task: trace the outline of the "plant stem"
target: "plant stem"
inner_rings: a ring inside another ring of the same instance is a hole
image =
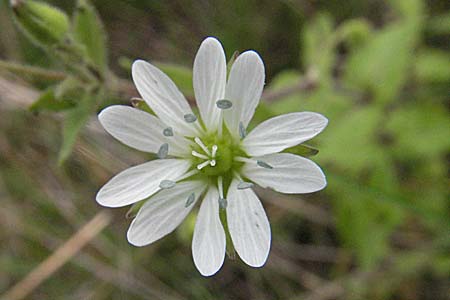
[[[44,78],[44,79],[57,81],[62,80],[68,76],[64,73],[59,71],[47,70],[43,68],[39,67],[25,65],[18,63],[8,61],[0,60],[0,69],[4,69],[9,71],[23,75],[31,75],[29,76]]]

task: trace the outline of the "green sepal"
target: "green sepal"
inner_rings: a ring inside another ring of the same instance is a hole
[[[79,43],[83,47],[87,60],[95,67],[96,67],[101,74],[105,73],[107,69],[107,47],[106,43],[107,39],[103,25],[94,7],[86,0],[78,0],[77,7],[73,19],[73,33],[75,41]]]
[[[147,200],[144,200],[134,203],[131,207],[126,214],[126,219],[131,219],[135,218],[137,214],[141,208],[149,199],[145,199]]]
[[[227,64],[227,76],[228,76],[231,70],[232,66],[237,58],[239,56],[240,52],[236,50],[232,55],[229,60]]]
[[[32,41],[39,46],[50,47],[62,42],[69,30],[69,20],[67,15],[62,10],[43,2],[28,0],[24,1],[11,1],[11,7],[14,13],[14,18],[18,26],[30,39]]]
[[[283,152],[287,153],[291,153],[297,155],[305,157],[311,157],[317,155],[319,152],[319,150],[311,146],[305,144],[301,144],[284,150]]]
[[[148,105],[143,99],[137,98],[131,98],[131,100],[130,101],[132,106],[136,108],[146,112],[153,115],[157,115],[155,113]]]
[[[226,214],[226,209],[220,209],[219,214],[220,219],[222,224],[223,225],[226,237],[226,253],[228,257],[233,261],[236,257],[236,253],[231,237],[228,226]]]

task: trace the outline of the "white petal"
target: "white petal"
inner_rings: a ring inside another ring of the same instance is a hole
[[[170,78],[157,68],[149,63],[142,60],[136,60],[132,66],[132,77],[137,89],[142,97],[150,107],[164,123],[173,127],[177,133],[187,136],[194,136],[198,135],[198,122],[192,123],[187,123],[183,116],[187,114],[193,114],[191,109],[185,98]]]
[[[97,193],[96,200],[100,205],[108,207],[119,207],[128,205],[139,201],[149,197],[159,190],[159,185],[162,180],[171,180],[175,181],[188,170],[191,164],[189,160],[173,159],[158,159],[126,169],[109,180]]]
[[[232,108],[224,112],[225,121],[229,129],[233,136],[239,137],[239,124],[241,121],[246,128],[250,121],[259,102],[263,89],[265,77],[264,65],[262,60],[256,52],[252,51],[248,51],[238,56],[231,69],[226,87],[225,99],[230,100],[233,104]]]
[[[263,207],[260,201],[252,189],[237,190],[237,186],[239,181],[234,179],[229,189],[227,198],[228,202],[227,211],[227,222],[233,244],[238,254],[245,263],[253,267],[260,267],[265,264],[270,250],[271,240],[271,234],[270,225]]]
[[[204,276],[210,276],[216,273],[221,267],[224,261],[225,255],[226,237],[219,215],[219,205],[218,203],[219,195],[216,187],[211,186],[208,191],[203,201],[198,214],[193,236],[192,247],[193,259],[196,266],[200,273]]]
[[[162,144],[169,143],[169,154],[177,156],[185,156],[189,154],[189,142],[180,136],[175,136],[167,137],[163,135],[163,130],[168,127],[157,118],[150,114],[140,110],[127,106],[115,105],[105,108],[98,116],[99,120],[106,131],[121,142],[136,149],[146,152],[157,153]]]
[[[312,138],[318,134],[326,127],[328,120],[320,114],[312,112],[298,112],[283,115],[272,118],[262,123],[249,133],[247,137],[243,140],[242,145],[247,154],[251,156],[257,156],[279,152],[285,149],[299,144]]]
[[[310,160],[290,153],[280,153],[276,154],[272,154],[259,157],[253,157],[254,160],[261,160],[274,168],[270,169],[259,166],[255,163],[246,163],[242,169],[242,174],[262,187],[268,187],[282,193],[311,193],[323,189],[326,185],[326,181],[325,176],[319,166]]]
[[[218,128],[219,116],[220,111],[216,105],[216,101],[219,100],[224,99],[227,71],[225,54],[221,44],[217,39],[210,37],[203,41],[194,60],[193,75],[193,83],[196,100],[202,118],[208,130],[213,131]]]
[[[133,220],[127,233],[127,238],[130,243],[136,246],[142,246],[150,244],[172,232],[185,218],[194,206],[197,200],[203,192],[206,187],[204,183],[200,181],[187,181],[178,183],[171,189],[162,190],[145,202],[139,211],[135,219]],[[186,207],[186,201],[193,192],[195,195],[195,201]]]

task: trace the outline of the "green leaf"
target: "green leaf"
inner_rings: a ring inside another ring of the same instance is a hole
[[[87,121],[93,110],[96,106],[96,100],[97,98],[89,94],[85,94],[81,100],[76,107],[70,110],[66,113],[63,125],[63,130],[62,135],[63,139],[62,144],[60,149],[58,161],[60,165],[68,158],[71,153],[77,137],[80,131]]]
[[[332,120],[349,110],[352,105],[352,99],[348,99],[348,95],[336,90],[331,86],[327,85],[322,85],[312,90],[300,91],[296,93],[292,93],[279,97],[277,101],[271,102],[268,108],[271,112],[271,116],[283,114],[296,111],[313,111],[321,113],[331,120]],[[305,77],[300,72],[293,70],[287,70],[277,74],[266,89],[266,92],[275,93],[280,93],[284,90],[290,89],[295,86],[298,86]]]
[[[419,0],[388,0],[389,5],[396,10],[401,17],[405,20],[409,22],[420,22],[423,12],[423,2],[425,1]]]
[[[367,184],[362,184],[355,179],[349,178],[328,172],[328,187],[326,191],[333,195],[333,205],[336,216],[336,227],[345,247],[352,249],[355,253],[359,264],[364,270],[369,270],[376,266],[380,259],[388,253],[389,249],[389,238],[396,227],[402,220],[402,210],[397,206],[385,201],[380,201],[383,194],[368,192],[368,190],[375,190],[372,188],[368,189]]]
[[[416,60],[416,73],[419,80],[430,82],[446,82],[450,81],[450,58],[447,52],[442,51],[433,49],[427,49],[418,54]]]
[[[77,6],[73,21],[73,32],[75,40],[84,46],[85,53],[89,61],[98,68],[101,73],[105,73],[107,69],[108,58],[107,57],[107,47],[106,43],[107,39],[105,31],[102,22],[95,9],[87,0],[79,0]]]
[[[21,30],[37,45],[47,47],[52,46],[62,41],[69,29],[69,21],[67,15],[61,10],[44,2],[28,0],[29,1],[11,1],[11,6],[13,10],[16,23]]]
[[[443,35],[450,34],[450,12],[448,12],[443,14],[435,16],[428,20],[428,22],[426,25],[426,27],[431,33],[439,35]]]
[[[346,68],[345,75],[346,81],[363,89],[367,89],[373,93],[375,101],[382,104],[388,103],[394,100],[398,92],[405,83],[406,79],[409,74],[408,69],[414,59],[412,53],[417,37],[416,27],[402,24],[396,24],[388,26],[379,32],[360,49],[354,49],[349,58]]]
[[[379,124],[383,115],[381,110],[374,106],[354,109],[349,111],[339,119],[331,119],[326,130],[319,135],[321,142],[321,151],[317,158],[324,163],[333,164],[341,170],[357,175],[363,170],[373,168],[376,164],[378,159],[381,159],[382,154],[378,142]]]
[[[386,124],[386,130],[394,139],[394,146],[392,150],[398,157],[409,158],[415,160],[419,158],[427,158],[445,155],[450,147],[450,121],[447,110],[444,106],[437,103],[414,103],[403,107],[393,112],[390,119]]]
[[[318,72],[318,76],[321,82],[324,81],[328,81],[331,77],[332,68],[335,62],[333,22],[332,18],[327,14],[318,14],[307,26],[303,32],[302,37],[303,45],[302,60],[309,70],[313,70]]]
[[[343,42],[347,43],[351,48],[356,47],[362,44],[367,41],[367,39],[371,37],[372,29],[370,25],[367,20],[363,19],[351,19],[346,21],[340,25],[336,30],[335,43]]]
[[[29,107],[29,110],[33,112],[50,111],[62,111],[70,108],[74,106],[74,103],[70,101],[62,100],[60,98],[56,97],[54,89],[50,88],[41,94],[39,98]]]

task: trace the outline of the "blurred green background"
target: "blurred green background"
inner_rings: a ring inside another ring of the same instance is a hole
[[[450,74],[450,2],[445,0],[358,0],[163,1],[101,0],[90,2],[61,1],[46,2],[59,8],[23,1],[0,2],[0,295],[26,276],[93,217],[101,214],[105,229],[93,235],[91,241],[52,274],[38,273],[43,283],[30,289],[29,299],[369,299],[450,299],[450,207],[449,196],[450,120],[449,116]],[[221,271],[212,278],[204,278],[196,270],[191,257],[191,237],[196,215],[191,215],[175,233],[147,247],[135,248],[127,243],[125,235],[132,213],[127,208],[104,210],[94,201],[96,192],[114,173],[149,158],[116,142],[99,127],[95,115],[102,107],[115,103],[130,103],[129,99],[137,94],[130,80],[130,64],[136,57],[154,62],[170,75],[189,99],[193,99],[191,72],[193,59],[200,43],[208,35],[221,39],[229,58],[237,50],[256,49],[265,61],[267,76],[265,92],[254,122],[291,111],[316,111],[329,118],[328,128],[308,144],[320,151],[311,158],[322,166],[328,180],[327,189],[311,195],[286,196],[259,190],[272,227],[272,249],[267,264],[261,269],[249,268],[237,258],[227,258]]]

